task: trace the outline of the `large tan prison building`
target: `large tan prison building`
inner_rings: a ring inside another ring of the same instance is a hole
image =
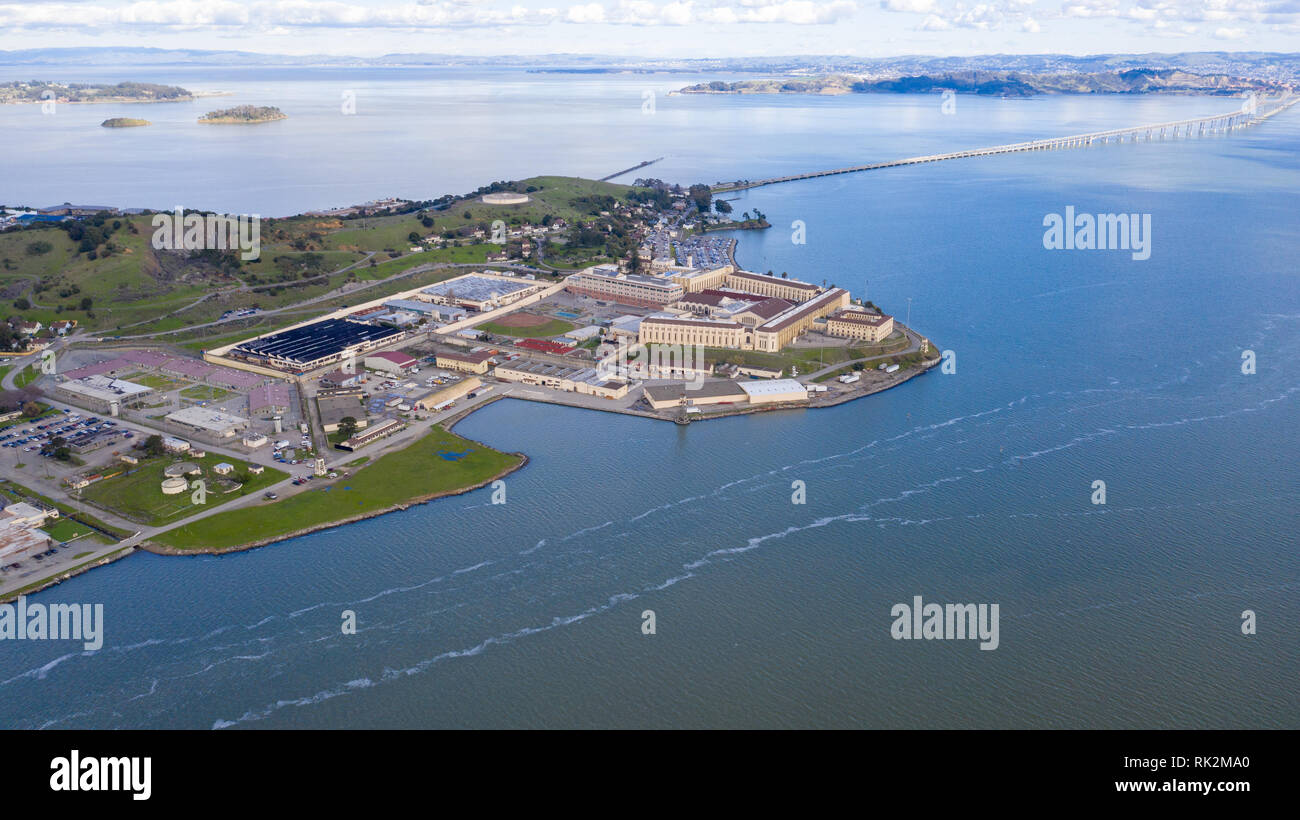
[[[826,331],[829,335],[872,342],[878,342],[888,337],[894,328],[894,320],[891,316],[871,313],[856,309],[848,309],[828,317]]]
[[[603,265],[585,269],[566,278],[565,289],[572,293],[626,305],[645,307],[661,307],[680,300],[686,293],[684,286],[670,279],[636,274],[623,274],[614,266]]]
[[[737,322],[650,317],[642,319],[637,340],[643,344],[653,343],[690,345],[776,352],[789,344],[818,319],[844,307],[849,302],[849,293],[843,289],[833,288],[801,304],[790,306],[753,328]],[[754,318],[762,318],[762,314],[755,314]]]
[[[657,343],[742,349],[752,349],[752,331],[740,323],[697,319],[688,319],[653,317],[646,317],[640,324],[638,340],[641,344]]]
[[[849,292],[839,288],[833,288],[828,291],[782,313],[756,328],[754,332],[754,349],[767,352],[777,352],[791,342],[818,319],[846,306],[849,302],[850,296]]]
[[[805,301],[817,295],[821,289],[813,284],[745,271],[733,271],[725,277],[724,284],[728,288],[769,297],[785,299],[792,302],[800,302]]]

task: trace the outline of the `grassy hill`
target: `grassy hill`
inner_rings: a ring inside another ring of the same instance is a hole
[[[271,310],[327,294],[349,281],[368,282],[388,278],[418,265],[441,262],[478,263],[502,247],[470,235],[478,228],[490,234],[493,220],[501,220],[511,227],[560,217],[572,225],[595,218],[607,197],[624,199],[633,187],[577,178],[544,176],[513,184],[532,199],[522,205],[486,205],[475,195],[455,201],[448,207],[404,214],[351,218],[299,216],[261,221],[261,257],[245,262],[235,254],[174,252],[152,248],[152,215],[95,217],[77,224],[94,238],[69,234],[64,225],[45,225],[0,233],[0,297],[6,305],[3,316],[17,315],[47,324],[56,319],[76,319],[82,328],[108,335],[127,335],[182,328],[217,320],[224,312],[249,307]],[[547,259],[572,267],[605,258],[602,248],[553,248]],[[447,246],[410,254],[412,232],[418,237],[451,236]],[[371,299],[381,294],[377,289],[366,292]]]

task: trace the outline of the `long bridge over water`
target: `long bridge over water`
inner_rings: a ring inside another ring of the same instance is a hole
[[[711,188],[715,194],[724,192],[807,179],[963,158],[1022,152],[1085,147],[1098,143],[1149,141],[1159,139],[1187,138],[1226,133],[1261,123],[1300,102],[1300,96],[1287,96],[1278,101],[1267,112],[1259,112],[1254,106],[1226,113],[1190,119],[1023,142],[880,162],[835,169],[754,180],[742,180],[718,183]]]

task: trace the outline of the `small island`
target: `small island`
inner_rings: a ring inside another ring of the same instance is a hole
[[[269,122],[288,118],[279,108],[272,106],[260,106],[242,105],[236,107],[208,112],[197,120],[202,124],[241,124]]]
[[[139,127],[151,125],[151,122],[142,119],[117,117],[108,119],[101,123],[101,127],[112,128],[120,128]]]

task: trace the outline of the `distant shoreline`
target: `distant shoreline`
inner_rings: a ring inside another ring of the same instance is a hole
[[[231,91],[213,91],[209,92],[194,92],[189,96],[170,99],[124,98],[109,98],[89,100],[70,100],[57,98],[52,100],[10,100],[0,101],[4,105],[40,105],[50,102],[62,105],[124,104],[142,104],[191,102],[204,98],[226,96],[232,96],[237,92]]]

